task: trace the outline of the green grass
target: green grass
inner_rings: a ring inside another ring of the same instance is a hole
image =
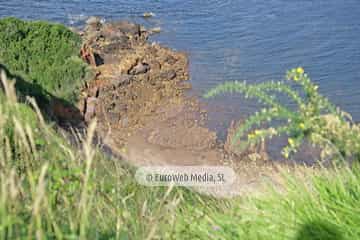
[[[17,103],[13,84],[6,84],[6,93],[1,95],[0,109],[1,113],[0,130],[1,134],[0,157],[0,239],[32,239],[36,238],[49,239],[230,239],[360,239],[360,216],[358,207],[360,203],[360,176],[358,168],[350,169],[345,167],[337,170],[322,170],[311,176],[305,183],[303,178],[287,175],[287,184],[285,194],[270,190],[259,197],[251,196],[228,200],[219,200],[200,195],[183,188],[150,188],[138,185],[134,179],[134,170],[120,161],[103,155],[90,144],[95,125],[91,125],[87,137],[79,143],[79,148],[75,148],[59,135],[42,119],[41,115],[30,99],[27,103]]]
[[[27,238],[32,239],[36,237],[43,238],[87,239],[91,238],[104,239],[112,238],[121,239],[145,239],[154,228],[157,235],[163,228],[158,227],[166,222],[171,216],[175,206],[183,191],[171,192],[164,188],[150,189],[140,186],[133,180],[133,170],[116,159],[112,159],[103,155],[90,144],[94,130],[94,125],[90,126],[88,137],[79,143],[79,149],[73,147],[53,130],[42,118],[40,111],[36,111],[36,105],[21,103],[17,102],[13,84],[5,84],[6,94],[2,94],[0,106],[1,119],[0,124],[1,137],[0,154],[0,239],[6,239]]]
[[[97,147],[92,145],[95,123],[90,125],[86,135],[75,144],[69,142],[52,128],[51,123],[45,122],[34,100],[28,97],[25,101],[19,101],[14,88],[19,86],[2,74],[1,78],[3,90],[0,95],[0,239],[246,239],[360,239],[360,175],[358,167],[349,168],[344,166],[334,170],[319,169],[305,178],[284,174],[286,184],[283,192],[278,192],[270,188],[260,196],[245,196],[233,199],[216,199],[201,195],[184,188],[146,187],[139,185],[134,178],[134,169],[118,159],[103,155]],[[47,68],[43,73],[37,72],[40,77],[31,78],[33,72],[23,70],[32,65],[17,66],[18,62],[9,63],[9,68],[33,85],[34,81],[49,93],[67,100],[71,98],[71,90],[66,94],[48,84]],[[19,29],[27,28],[27,23],[13,19],[1,20],[1,26],[11,23],[7,28],[11,34],[7,35],[0,31],[1,38],[13,38],[14,42],[7,40],[7,47],[14,47],[13,51],[19,51],[19,57],[26,53],[34,55],[27,47],[16,48],[25,35]],[[59,25],[54,25],[57,37],[58,30],[68,36],[73,36]],[[49,25],[44,23],[31,23],[31,27],[38,24],[40,29],[48,29]],[[0,47],[0,57],[4,53],[4,48]],[[47,39],[44,35],[41,39]],[[74,76],[75,82],[78,76]]]
[[[187,206],[187,210],[180,220],[188,223],[188,228],[183,228],[188,236],[200,236],[200,239],[315,239],[360,239],[360,219],[359,215],[360,191],[359,187],[360,179],[359,168],[353,169],[345,168],[333,171],[321,170],[320,175],[309,177],[309,184],[303,184],[302,179],[287,175],[286,193],[281,193],[269,191],[263,197],[250,197],[246,199],[230,201],[222,204],[221,210],[216,210],[213,205],[207,206],[207,214],[202,217],[203,221],[194,221],[194,212],[206,212],[197,206]]]

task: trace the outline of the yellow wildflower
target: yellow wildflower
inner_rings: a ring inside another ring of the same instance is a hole
[[[127,149],[124,147],[120,149],[120,151],[126,154],[127,153]]]
[[[248,139],[252,139],[256,136],[254,134],[248,134]]]
[[[300,129],[304,130],[305,128],[305,124],[304,123],[300,123],[299,126]]]
[[[288,142],[290,145],[290,146],[294,146],[295,144],[294,140],[291,138],[290,139],[289,137]]]
[[[277,132],[275,128],[269,128],[269,133],[274,135],[278,133]]]
[[[298,67],[296,70],[297,73],[299,74],[303,74],[304,73],[304,69],[302,67]]]
[[[289,152],[287,151],[283,151],[282,154],[287,160],[289,157]]]
[[[255,130],[255,135],[260,135],[261,133],[261,131],[259,130]]]
[[[299,81],[299,77],[298,76],[294,76],[294,81],[297,81],[295,82]]]

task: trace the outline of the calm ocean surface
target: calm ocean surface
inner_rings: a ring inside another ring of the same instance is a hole
[[[0,0],[0,17],[15,16],[25,19],[44,19],[75,26],[83,24],[88,16],[97,15],[107,20],[118,19],[127,19],[153,27],[160,26],[163,31],[152,39],[171,47],[188,52],[190,59],[191,78],[194,94],[201,94],[206,90],[226,80],[246,80],[250,82],[259,82],[271,79],[282,79],[287,69],[302,65],[315,82],[320,85],[320,91],[345,110],[351,113],[356,121],[360,121],[360,0],[269,0],[265,1],[253,0],[222,0],[194,1],[172,0],[167,1],[79,0],[42,0],[38,1],[28,0]],[[227,96],[211,100],[209,106],[214,128],[221,130],[233,118],[243,117],[253,112],[255,108],[253,103],[245,102],[240,96]],[[146,21],[140,17],[142,13],[151,11],[157,15]]]

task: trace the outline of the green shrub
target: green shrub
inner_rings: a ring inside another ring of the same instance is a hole
[[[78,94],[78,89],[88,77],[89,72],[86,65],[78,56],[81,45],[81,38],[64,26],[41,21],[30,22],[24,21],[14,18],[5,18],[0,20],[0,63],[4,64],[12,74],[19,76],[24,80],[38,87],[19,86],[18,90],[32,96],[47,96],[51,95],[71,102],[75,101]]]
[[[301,67],[287,72],[287,79],[301,87],[300,91],[281,81],[277,82],[268,82],[250,85],[245,82],[228,82],[220,85],[209,91],[205,96],[207,98],[215,96],[222,93],[233,92],[244,93],[246,98],[257,98],[261,104],[267,105],[262,110],[249,117],[238,129],[232,142],[237,143],[247,133],[247,142],[238,147],[243,148],[249,144],[255,144],[267,138],[271,138],[275,136],[288,135],[288,145],[284,147],[282,153],[287,159],[292,153],[296,152],[304,140],[310,141],[309,142],[322,148],[322,157],[334,156],[338,159],[344,159],[350,157],[359,159],[360,155],[360,127],[352,122],[350,115],[337,108],[318,92],[318,86],[315,85]],[[289,107],[279,100],[282,93],[284,94],[295,103],[295,108]],[[275,120],[282,122],[279,124],[274,124],[274,127],[264,128],[265,123],[274,123]],[[258,129],[253,130],[254,127]]]

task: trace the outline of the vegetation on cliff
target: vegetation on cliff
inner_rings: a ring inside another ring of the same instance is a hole
[[[95,123],[91,124],[85,139],[81,139],[74,145],[69,143],[57,133],[44,120],[34,100],[28,97],[27,104],[18,102],[13,81],[8,81],[3,71],[0,79],[5,93],[1,93],[0,110],[0,166],[0,239],[44,239],[48,238],[65,239],[141,239],[151,232],[151,228],[163,222],[159,214],[163,214],[164,202],[180,196],[166,193],[165,189],[145,189],[134,182],[131,168],[124,166],[119,160],[106,157],[100,153],[98,149],[92,146],[92,139],[94,135]],[[154,225],[148,225],[150,221],[155,221]]]
[[[334,170],[320,170],[306,178],[284,174],[286,181],[284,192],[278,192],[271,189],[262,195],[223,200],[207,197],[183,188],[150,188],[141,186],[134,180],[133,169],[116,159],[103,155],[97,147],[92,144],[96,122],[91,123],[85,137],[70,143],[57,132],[45,121],[33,98],[25,98],[24,92],[17,87],[26,86],[29,94],[35,89],[44,90],[33,94],[50,94],[65,99],[72,99],[76,94],[76,90],[86,73],[86,67],[81,63],[69,66],[76,68],[68,72],[63,69],[58,72],[51,61],[57,61],[59,50],[52,49],[55,42],[46,42],[52,38],[45,34],[54,31],[56,36],[62,36],[75,45],[65,43],[65,52],[72,49],[61,62],[65,66],[66,61],[80,60],[77,56],[77,37],[61,26],[44,23],[29,23],[14,19],[0,20],[0,28],[6,27],[9,35],[1,29],[0,36],[5,42],[0,42],[0,56],[3,63],[7,64],[9,70],[22,77],[29,85],[18,85],[1,72],[0,111],[0,239],[183,239],[360,239],[360,221],[358,207],[360,203],[360,176],[358,166],[344,167]],[[310,134],[317,133],[328,138],[339,151],[334,153],[336,159],[356,154],[357,148],[352,149],[350,145],[359,137],[355,125],[347,120],[332,107],[328,110],[340,119],[333,128],[321,124],[328,118],[322,118],[320,122],[313,123],[305,116],[292,123],[298,127],[296,133]],[[273,83],[261,85],[259,89],[237,84],[233,86],[254,96],[264,93],[262,86],[273,86]],[[289,77],[296,82],[308,79],[301,70],[289,71]],[[28,50],[36,45],[30,39],[37,39],[44,48],[40,51]],[[268,136],[259,128],[255,136],[250,135],[250,140]],[[37,68],[37,61],[50,63],[42,66],[42,70]],[[51,72],[61,85],[52,84]],[[323,112],[311,111],[311,116],[321,116]],[[260,118],[256,121],[250,119],[247,124],[263,122]],[[307,106],[317,107],[318,103],[310,101]],[[45,31],[41,38],[36,38],[41,29]],[[322,100],[322,107],[332,105]],[[290,132],[289,140],[295,138],[294,132]],[[20,102],[16,90],[22,94]],[[46,59],[37,59],[37,54],[42,56]],[[290,93],[284,85],[278,85]],[[30,45],[19,45],[24,41]],[[43,88],[36,88],[36,83]],[[27,40],[27,36],[34,36]],[[50,52],[55,55],[48,56]]]
[[[17,86],[17,90],[26,95],[34,96],[43,100],[51,95],[72,102],[76,100],[79,88],[87,78],[89,73],[87,66],[79,57],[79,50],[81,46],[81,38],[64,26],[59,24],[54,24],[42,21],[33,21],[35,22],[24,21],[14,18],[5,18],[0,20],[0,63],[6,66],[11,73],[20,77],[27,82],[32,84],[33,88],[23,84]]]
[[[71,145],[45,123],[33,100],[28,99],[29,105],[17,102],[13,84],[1,76],[5,92],[1,96],[0,109],[1,113],[0,130],[0,165],[0,239],[46,239],[50,238],[63,239],[245,239],[358,239],[360,235],[358,207],[360,203],[360,176],[358,168],[344,168],[337,170],[322,170],[305,181],[303,177],[286,175],[286,191],[281,193],[271,189],[262,195],[226,200],[213,199],[182,188],[150,188],[139,185],[133,178],[133,170],[119,161],[102,155],[92,144],[95,123],[91,124],[86,138],[78,141],[76,148]]]

